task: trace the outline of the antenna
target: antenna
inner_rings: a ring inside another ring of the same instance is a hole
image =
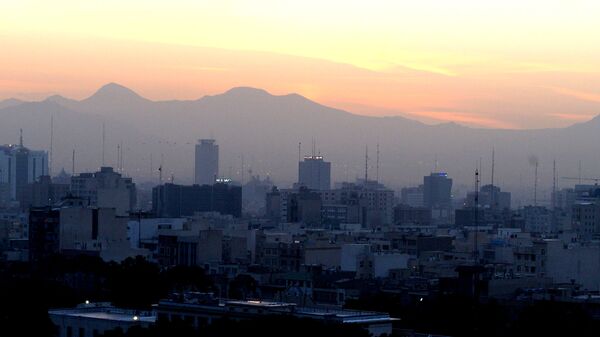
[[[479,209],[479,181],[480,183],[479,173],[478,169],[476,169],[475,174],[475,223],[474,244],[474,260],[476,264],[478,260],[478,246],[477,241],[478,231]]]
[[[582,162],[583,161],[579,160],[578,170],[579,176],[579,185],[583,184],[582,183]]]
[[[162,176],[163,164],[163,160],[164,158],[162,153],[161,155],[161,160],[160,165],[158,169],[159,173],[159,185],[162,185]]]
[[[242,153],[241,158],[241,182],[243,186],[244,180],[244,173],[245,175],[244,168],[245,170],[244,161],[244,156]]]
[[[20,139],[19,141],[20,147],[23,147],[23,130],[21,127],[20,132]]]
[[[494,198],[495,194],[494,187],[494,181],[495,161],[495,150],[493,146],[492,151],[492,155],[491,174],[491,194],[490,196],[491,200],[491,204],[492,208],[495,208],[495,202]]]
[[[369,160],[368,153],[368,145],[365,145],[365,180],[365,185],[367,184],[368,180],[368,158]]]
[[[102,157],[101,155],[102,162],[102,166],[106,165],[105,164],[105,124],[103,121],[102,128]]]
[[[434,172],[438,172],[438,161],[437,154],[435,154],[434,157]]]
[[[557,190],[556,183],[557,176],[556,169],[556,160],[554,160],[553,163],[553,186],[552,201],[552,205],[553,211],[556,207],[556,199],[555,201],[556,195],[556,188]]]
[[[72,170],[71,172],[72,176],[75,176],[75,149],[73,149],[72,154]]]
[[[534,206],[537,206],[537,191],[538,173],[538,163],[536,160],[535,166],[535,170],[534,187]]]
[[[380,156],[379,147],[379,143],[377,143],[376,152],[376,181],[379,181],[379,154]]]
[[[302,161],[301,160],[301,142],[299,142],[298,145],[298,162]],[[243,171],[243,168],[242,169]]]
[[[49,160],[48,175],[51,176],[52,174],[53,154],[53,114],[51,114],[50,125],[50,143]]]
[[[482,175],[483,177],[482,172],[483,172],[482,165],[482,157],[480,157],[479,160],[479,177],[481,181],[482,179]]]

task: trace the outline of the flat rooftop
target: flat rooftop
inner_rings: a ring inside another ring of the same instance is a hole
[[[154,313],[146,312],[141,312],[133,310],[116,308],[106,304],[94,303],[81,304],[77,308],[57,309],[49,310],[48,313],[50,315],[93,319],[135,323],[136,322],[154,323],[156,320],[156,316]]]

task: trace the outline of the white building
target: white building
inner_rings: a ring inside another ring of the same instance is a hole
[[[137,199],[136,185],[131,178],[126,178],[116,172],[110,167],[102,167],[99,172],[91,173],[82,173],[71,178],[71,193],[76,197],[86,200],[90,206],[105,208],[115,208],[118,216],[124,216],[136,209]]]
[[[329,190],[331,186],[331,163],[324,161],[322,156],[306,156],[303,161],[299,162],[298,179],[298,184],[313,190]]]
[[[200,139],[195,147],[195,184],[202,185],[213,185],[219,176],[219,147],[214,139]]]

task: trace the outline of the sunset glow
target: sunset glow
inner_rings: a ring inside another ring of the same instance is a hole
[[[479,1],[293,1],[285,0],[243,1],[75,1],[1,1],[0,25],[0,98],[41,99],[54,94],[80,99],[88,96],[106,82],[118,82],[151,99],[195,99],[207,94],[217,94],[236,86],[261,87],[274,94],[298,93],[324,104],[367,115],[400,115],[431,123],[453,121],[470,126],[504,128],[557,127],[591,118],[600,112],[600,3],[592,0],[506,1],[494,3]]]

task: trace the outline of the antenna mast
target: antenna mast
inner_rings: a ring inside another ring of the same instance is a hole
[[[536,160],[535,166],[534,191],[534,206],[537,206],[537,191],[538,173],[538,165],[539,165],[537,161]]]
[[[478,244],[477,239],[478,235],[478,231],[479,209],[479,173],[478,169],[476,169],[475,174],[476,181],[475,182],[475,223],[474,244],[474,262],[477,263],[478,259]]]
[[[495,196],[494,185],[494,181],[495,161],[495,150],[493,146],[492,151],[492,156],[491,175],[491,194],[490,196],[491,200],[491,204],[492,208],[495,208],[495,200],[494,196]]]
[[[103,167],[105,164],[105,124],[103,121],[102,128],[102,154],[101,158],[102,160],[101,162]]]
[[[49,160],[48,175],[50,176],[52,175],[53,155],[53,114],[51,115],[50,124],[50,143]]]
[[[379,148],[379,143],[377,143],[376,154],[376,180],[378,183],[379,179],[379,153],[380,155]]]
[[[365,185],[367,184],[368,178],[368,145],[366,145],[365,148]]]
[[[73,149],[72,154],[72,169],[71,173],[73,177],[75,174],[75,149]]]

